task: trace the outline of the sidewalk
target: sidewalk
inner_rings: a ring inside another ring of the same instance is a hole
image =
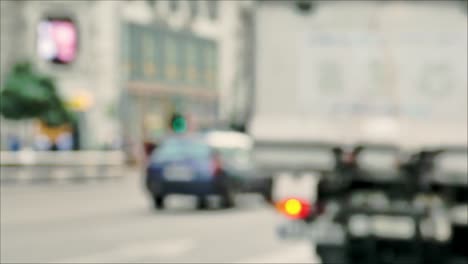
[[[0,184],[17,183],[36,183],[66,181],[80,182],[92,180],[112,179],[140,174],[137,166],[130,166],[126,164],[124,152],[118,151],[86,151],[52,152],[18,151],[20,152],[0,151]]]

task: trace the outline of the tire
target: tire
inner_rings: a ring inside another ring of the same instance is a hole
[[[317,247],[316,251],[321,260],[321,263],[326,264],[334,264],[338,263],[347,264],[351,264],[351,263],[346,257],[345,251],[343,248],[335,247],[321,246],[323,247]]]
[[[153,205],[155,209],[164,209],[164,196],[155,194],[152,195],[153,201]]]
[[[264,199],[267,203],[272,204],[273,202],[273,179],[269,179],[267,182],[263,192],[262,195]]]
[[[222,194],[221,195],[221,207],[227,209],[225,208],[230,208],[235,207],[235,193],[231,188],[227,187],[225,187]]]
[[[218,180],[216,184],[218,189],[218,195],[219,195],[221,199],[220,203],[220,207],[224,209],[231,208],[235,206],[235,182],[231,179],[233,178],[229,178],[227,174],[223,173],[218,178]]]
[[[451,256],[449,262],[451,264],[468,264],[468,258],[464,257],[456,256]]]
[[[202,196],[198,196],[200,197],[197,197],[197,201],[196,208],[199,210],[203,210],[208,208],[208,205],[206,197]]]

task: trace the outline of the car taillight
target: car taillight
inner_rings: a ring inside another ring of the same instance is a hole
[[[290,218],[297,219],[304,219],[308,217],[310,215],[311,211],[311,205],[305,201],[297,198],[290,198],[282,200],[276,204],[276,209],[281,213]]]
[[[216,176],[220,175],[222,170],[222,167],[221,162],[219,158],[215,156],[212,161],[213,171],[213,175]]]
[[[313,205],[304,200],[296,198],[288,198],[283,200],[282,200],[276,204],[276,208],[279,212],[288,217],[294,219],[311,220],[320,215],[324,213],[325,209],[323,204],[319,203],[313,204]]]

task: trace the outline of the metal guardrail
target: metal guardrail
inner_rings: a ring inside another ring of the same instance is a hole
[[[12,183],[48,183],[65,181],[66,182],[79,182],[106,179],[115,179],[138,173],[138,170],[126,164],[125,153],[121,151],[30,151],[29,150],[16,152],[6,151],[0,151],[0,182],[2,185]]]
[[[0,166],[63,166],[116,166],[125,164],[125,155],[123,151],[35,151],[26,150],[17,152],[7,151],[0,151]]]

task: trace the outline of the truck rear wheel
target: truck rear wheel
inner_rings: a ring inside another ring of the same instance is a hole
[[[338,263],[347,264],[351,264],[347,258],[346,257],[346,253],[344,249],[345,248],[334,246],[320,246],[318,247],[317,248],[317,254],[320,258],[321,259],[321,263],[326,264],[334,264]]]
[[[227,187],[223,190],[223,192],[221,196],[221,207],[224,208],[231,208],[235,206],[235,194],[231,188]]]
[[[205,196],[198,196],[197,199],[197,203],[196,205],[197,209],[202,210],[207,209],[208,207],[208,202]]]

